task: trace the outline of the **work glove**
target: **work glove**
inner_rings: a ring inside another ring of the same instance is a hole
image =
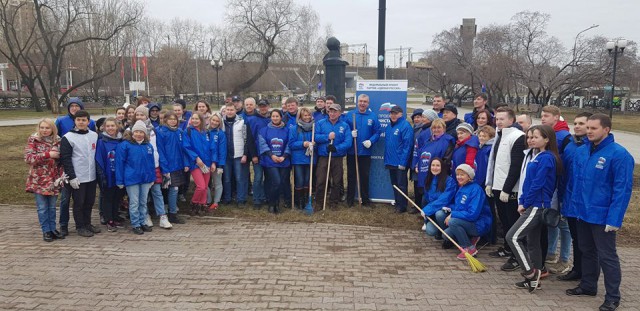
[[[63,173],[59,178],[54,181],[54,187],[59,188],[63,186],[65,184],[63,183],[68,183],[68,175],[65,173]]]
[[[486,186],[485,188],[485,192],[488,197],[493,197],[492,187],[490,186]]]
[[[606,225],[604,231],[607,232],[614,232],[620,229],[619,228],[619,227],[612,226],[610,225]]]
[[[79,179],[75,178],[69,181],[69,185],[74,189],[79,189],[80,185]]]
[[[164,189],[168,189],[171,184],[171,180],[170,175],[169,173],[163,175],[162,188]]]
[[[332,153],[338,152],[337,151],[337,150],[335,146],[331,144],[328,147],[328,151]]]
[[[223,173],[223,169],[221,168],[217,168],[217,174],[222,175]]]
[[[509,194],[503,191],[501,191],[499,199],[501,199],[499,200],[505,203],[508,202],[509,198]]]
[[[200,167],[200,169],[201,170],[203,174],[207,174],[211,172],[210,171],[208,167],[207,166],[204,166]]]
[[[406,170],[406,167],[401,165],[399,165],[398,168],[400,170]]]
[[[447,207],[442,207],[442,210],[447,213],[451,213],[451,208]]]
[[[124,185],[117,185],[117,186],[119,189],[123,189],[124,187]]]
[[[306,149],[305,154],[307,156],[312,156],[313,154],[313,145],[309,145]]]
[[[352,130],[352,131],[351,133],[353,138],[357,138],[358,132],[357,130]]]
[[[423,218],[426,218],[426,213],[425,215],[424,209],[423,211],[421,208],[420,213]]]
[[[370,148],[372,144],[370,140],[366,140],[362,142],[363,146],[368,149],[369,148]]]

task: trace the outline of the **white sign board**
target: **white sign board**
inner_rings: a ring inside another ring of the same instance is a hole
[[[146,85],[144,81],[129,81],[129,89],[132,90],[144,90],[146,89]]]
[[[0,70],[5,70],[9,68],[9,64],[7,63],[0,63]]]

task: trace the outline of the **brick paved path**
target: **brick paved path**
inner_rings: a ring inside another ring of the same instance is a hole
[[[155,227],[153,232],[138,236],[123,230],[117,233],[104,232],[93,238],[82,238],[73,233],[65,241],[43,242],[37,226],[37,216],[33,209],[0,205],[0,309],[75,310],[246,309],[448,310],[595,310],[603,300],[603,292],[595,298],[577,298],[565,296],[564,290],[573,284],[551,281],[543,282],[543,289],[531,295],[512,286],[519,278],[517,272],[507,273],[499,271],[500,261],[486,257],[487,250],[482,250],[479,259],[489,266],[489,272],[481,274],[470,273],[466,264],[455,259],[455,252],[438,249],[438,244],[415,231],[319,224],[282,223],[211,219],[190,219],[187,225],[176,225],[173,230],[165,231]],[[638,310],[640,306],[640,283],[637,278],[640,268],[637,249],[624,249],[620,251],[623,267],[622,310]]]

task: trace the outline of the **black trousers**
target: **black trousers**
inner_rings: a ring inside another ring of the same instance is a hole
[[[509,196],[509,200],[505,203],[499,199],[501,191],[497,190],[493,190],[494,200],[499,218],[501,223],[502,230],[505,236],[514,223],[521,217],[517,210],[518,206],[517,198],[518,194],[514,192]],[[505,238],[504,244],[504,248],[509,251],[511,251],[511,249]]]
[[[604,232],[605,226],[587,223],[578,219],[577,224],[578,235],[580,236],[579,242],[579,246],[582,252],[582,278],[579,287],[587,291],[593,292],[597,292],[598,281],[601,269],[604,276],[605,294],[605,300],[615,302],[619,302],[621,297],[620,293],[621,273],[619,258],[617,254],[616,243],[616,232]]]
[[[123,198],[126,193],[126,189],[121,189],[116,186],[109,188],[102,188],[101,191],[102,195],[101,199],[101,203],[104,220],[108,222],[112,221],[118,216],[120,204]]]
[[[360,179],[360,187],[362,203],[369,203],[369,178],[371,162],[371,156],[358,156],[358,168]],[[357,189],[356,163],[354,155],[347,155],[347,172],[348,176],[347,181],[348,182],[347,189],[347,195],[346,199],[347,203],[353,203]]]
[[[572,272],[577,272],[580,276],[582,273],[582,253],[579,246],[579,238],[577,224],[578,221],[577,218],[571,217],[567,217],[567,221],[568,223],[571,236],[573,243],[572,242],[573,256],[573,265]]]
[[[91,216],[92,208],[95,202],[96,194],[96,181],[95,181],[80,184],[79,189],[73,189],[70,185],[66,185],[71,189],[71,196],[73,200],[73,217],[76,225],[76,229],[85,228],[91,224]]]

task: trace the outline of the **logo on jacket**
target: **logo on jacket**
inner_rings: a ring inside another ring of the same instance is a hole
[[[107,158],[109,162],[109,167],[110,171],[115,172],[115,157],[116,151],[114,150],[110,151],[109,151],[107,155]]]
[[[152,150],[151,146],[147,146],[147,153],[149,154],[153,154],[153,150]]]
[[[344,133],[344,127],[340,126],[339,129],[339,133]]]
[[[399,129],[395,129],[394,131],[394,135],[397,136],[399,135]]]
[[[432,155],[430,152],[425,152],[427,151],[423,152],[422,152],[420,156],[420,159],[423,164],[425,164],[429,163],[430,160]]]
[[[373,124],[373,119],[368,119],[367,121],[367,125],[370,126],[374,125]]]
[[[603,169],[606,162],[606,159],[604,157],[600,157],[598,160],[597,164],[596,164],[595,168],[599,169]]]
[[[271,145],[272,153],[277,154],[278,156],[282,153],[284,144],[284,141],[281,139],[276,137],[271,139]]]
[[[461,198],[461,199],[460,203],[463,204],[465,204],[467,199],[467,195],[463,195]]]
[[[91,146],[92,150],[96,150],[96,143],[92,143],[92,148]]]

